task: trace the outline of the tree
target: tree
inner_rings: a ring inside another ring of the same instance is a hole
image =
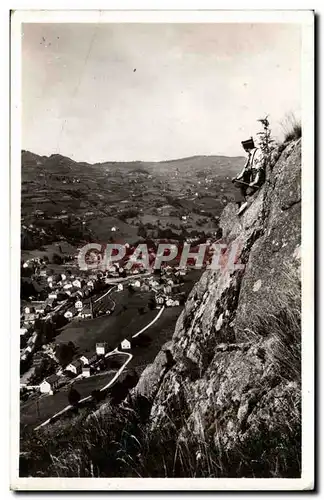
[[[65,366],[71,362],[76,351],[75,345],[71,341],[66,344],[65,343],[57,345],[55,351],[56,356],[62,366]]]
[[[35,370],[33,375],[30,379],[31,384],[35,385],[40,383],[43,379],[52,374],[55,370],[57,365],[56,364],[54,360],[48,356],[44,356],[39,365],[35,367]]]
[[[142,225],[140,225],[138,229],[138,233],[137,231],[138,236],[143,237],[141,238],[146,238],[147,234],[145,227]]]
[[[70,405],[73,406],[77,406],[78,402],[80,401],[81,397],[80,393],[73,387],[72,386],[68,394],[68,400]]]
[[[148,302],[148,306],[150,310],[154,310],[156,307],[156,301],[154,297],[151,297]]]
[[[54,252],[52,259],[52,263],[55,264],[59,265],[63,263],[63,260],[61,256],[55,253]]]
[[[92,391],[91,394],[92,397],[95,402],[99,402],[104,399],[105,395],[104,393],[97,389],[96,389]]]
[[[267,116],[258,120],[263,126],[263,131],[256,133],[259,137],[259,144],[265,159],[265,165],[269,165],[271,169],[271,159],[272,153],[274,149],[274,140],[271,135],[270,124],[268,118],[269,115],[265,115]]]

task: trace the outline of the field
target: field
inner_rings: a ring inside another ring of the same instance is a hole
[[[158,315],[158,310],[149,311],[141,315],[137,312],[138,307],[146,305],[150,294],[141,292],[130,293],[127,289],[120,293],[112,293],[113,299],[116,303],[116,308],[112,316],[104,316],[90,320],[74,321],[64,328],[56,339],[56,343],[73,341],[78,350],[77,357],[88,351],[94,350],[96,342],[107,341],[109,350],[114,349],[125,337],[129,338],[152,321]],[[150,362],[151,364],[164,343],[172,338],[176,322],[182,310],[182,307],[165,308],[159,319],[144,332],[146,342],[142,345],[134,345],[129,352],[134,356],[129,364],[127,368],[134,368],[139,375]],[[23,426],[35,426],[51,417],[68,405],[68,392],[71,386],[67,385],[52,396],[33,397],[21,406],[21,422]],[[85,379],[76,380],[73,384],[83,398],[91,394],[94,389],[100,389],[110,381],[116,372],[115,370],[110,370],[104,373]],[[201,271],[191,271],[186,275],[183,290],[187,295],[198,278],[200,277]],[[126,303],[129,309],[122,309]]]
[[[150,295],[149,293],[139,292],[132,294],[126,289],[122,292],[118,293],[113,292],[111,296],[116,303],[116,308],[111,316],[102,316],[94,319],[80,320],[75,320],[64,327],[56,338],[56,343],[65,343],[72,341],[78,349],[78,355],[94,350],[97,342],[107,342],[109,350],[114,349],[125,337],[129,338],[151,321],[157,314],[157,310],[149,311],[141,315],[137,308],[146,306]]]
[[[177,320],[183,308],[184,307],[174,307],[170,308],[166,308],[156,323],[142,334],[150,338],[150,342],[146,345],[133,347],[130,352],[135,356],[129,364],[129,368],[134,368],[139,375],[145,368],[148,364],[152,363],[163,345],[172,338]]]
[[[68,399],[68,393],[70,389],[70,385],[67,385],[52,395],[45,395],[29,399],[27,402],[21,404],[20,412],[21,414],[21,425],[36,426],[51,417],[55,414],[63,409],[69,404]],[[115,374],[115,371],[111,370],[85,379],[79,379],[74,382],[73,386],[80,394],[82,398],[89,396],[93,390],[102,388],[112,379]]]
[[[53,256],[55,253],[63,258],[67,255],[75,255],[77,252],[77,247],[72,245],[65,241],[60,241],[58,242],[53,242],[52,244],[46,245],[41,249],[27,250],[23,250],[21,253],[22,259],[26,260],[31,258],[35,258],[39,257],[42,258],[46,256],[48,257],[50,262],[52,262]]]
[[[235,190],[229,178],[240,171],[244,162],[244,157],[201,156],[163,162],[109,162],[92,165],[83,162],[79,163],[60,155],[41,157],[30,152],[22,151],[22,196],[21,211],[23,223],[21,243],[22,249],[31,250],[57,240],[68,241],[76,245],[86,241],[124,241],[135,242],[138,238],[138,228],[124,221],[137,217],[133,222],[139,222],[144,214],[150,214],[160,207],[172,204],[172,218],[160,219],[161,230],[177,224],[182,215],[193,215],[193,211],[210,212],[210,217],[219,216],[222,206],[221,200],[224,194],[229,195]],[[202,224],[196,225],[192,218],[192,227],[188,224],[188,230],[208,231],[208,225]],[[115,232],[110,231],[113,226],[118,227]],[[128,213],[136,211],[138,216]]]

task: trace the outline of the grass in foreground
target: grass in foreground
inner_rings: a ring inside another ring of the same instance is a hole
[[[275,412],[271,425],[258,422],[256,428],[244,434],[244,439],[236,440],[227,449],[218,430],[211,440],[203,425],[200,434],[183,440],[179,439],[179,429],[186,429],[188,413],[185,400],[179,395],[177,405],[178,412],[170,408],[170,425],[159,429],[159,433],[151,434],[149,430],[149,416],[152,403],[146,399],[130,401],[117,405],[108,403],[103,413],[96,416],[86,414],[78,415],[66,422],[58,422],[36,434],[26,434],[21,438],[22,450],[20,471],[21,475],[56,477],[299,477],[301,462],[300,379],[300,286],[298,277],[287,276],[287,286],[283,293],[274,294],[266,314],[261,311],[251,328],[251,338],[257,343],[263,342],[278,376],[278,387],[286,387],[286,392],[272,393]],[[268,415],[269,405],[266,401],[261,409]]]

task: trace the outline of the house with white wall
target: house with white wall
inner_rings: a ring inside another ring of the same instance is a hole
[[[127,350],[131,349],[131,342],[129,340],[125,339],[121,342],[121,350]]]
[[[75,304],[75,308],[79,310],[81,310],[83,308],[83,304],[81,300],[77,300]]]
[[[107,349],[106,343],[96,343],[96,353],[98,356],[107,354],[106,353],[106,347]]]
[[[48,394],[52,395],[58,386],[59,381],[59,377],[55,374],[50,376],[43,380],[43,381],[39,386],[40,392],[44,394]]]
[[[80,374],[82,370],[82,364],[80,360],[79,359],[75,361],[66,366],[65,370],[70,372],[76,375]]]
[[[84,365],[91,365],[97,361],[97,355],[96,351],[90,351],[92,352],[87,352],[83,354],[80,358],[81,363]]]
[[[90,366],[88,365],[84,365],[82,368],[82,376],[86,378],[90,377],[91,376],[90,371]]]

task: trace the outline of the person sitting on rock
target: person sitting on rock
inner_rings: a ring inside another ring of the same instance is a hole
[[[246,195],[251,195],[259,188],[264,181],[264,156],[261,149],[255,146],[252,136],[251,138],[242,142],[243,148],[248,155],[246,162],[241,172],[237,176],[232,179],[232,181],[239,190],[236,197],[236,202],[240,208],[242,203],[246,201]]]

